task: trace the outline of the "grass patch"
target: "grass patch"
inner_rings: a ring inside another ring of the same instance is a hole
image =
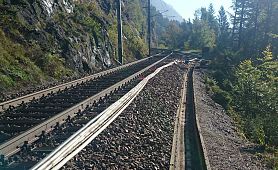
[[[6,37],[5,33],[0,29],[0,40],[1,38],[0,45],[0,83],[1,89],[6,89],[11,87],[15,87],[17,85],[23,84],[36,83],[38,82],[45,77],[43,73],[26,55],[25,50],[22,45],[12,42],[10,39]]]
[[[73,71],[65,67],[65,60],[57,55],[55,54],[47,54],[44,59],[43,64],[43,68],[44,72],[48,75],[57,79],[60,79],[65,76],[69,77],[70,76],[73,74]]]

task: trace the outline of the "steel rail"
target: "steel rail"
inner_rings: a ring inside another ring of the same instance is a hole
[[[40,162],[31,169],[33,170],[38,170],[59,169],[77,154],[85,147],[99,134],[109,126],[121,113],[125,108],[129,106],[129,105],[145,86],[149,80],[157,74],[163,69],[173,64],[174,62],[165,65],[155,70],[156,71],[145,78],[140,82],[132,89],[120,99],[110,106],[95,118],[78,131],[67,140],[50,154]]]
[[[111,92],[131,81],[133,79],[137,77],[147,70],[156,65],[168,57],[172,55],[172,53],[165,57],[136,73],[130,76],[108,88],[89,98],[66,110],[60,113],[55,116],[50,118],[42,123],[28,130],[4,143],[0,145],[0,155],[4,155],[6,158],[11,156],[19,151],[21,146],[23,145],[25,141],[32,143],[38,139],[37,135],[40,135],[43,131],[47,132],[52,130],[52,129],[57,123],[62,124],[63,124],[68,116],[73,117],[75,117],[77,112],[83,111],[88,107],[92,106],[94,103],[94,101],[97,101]]]
[[[22,103],[27,103],[35,99],[42,98],[40,97],[45,96],[51,93],[55,93],[59,91],[63,90],[70,87],[78,85],[80,83],[86,82],[94,79],[114,72],[130,66],[141,62],[153,57],[163,54],[161,53],[136,61],[130,63],[114,68],[104,71],[79,79],[66,83],[49,88],[36,92],[23,96],[7,101],[0,103],[0,112],[2,112],[9,108],[10,106],[14,106],[15,107],[21,104]]]

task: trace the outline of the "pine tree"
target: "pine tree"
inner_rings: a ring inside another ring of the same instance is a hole
[[[269,44],[273,44],[274,52],[277,52],[277,38],[273,37],[272,34],[277,34],[278,26],[277,20],[278,14],[277,9],[278,11],[278,2],[271,0],[234,0],[234,6],[235,14],[233,17],[233,43],[235,51],[243,48],[245,55],[251,55],[255,56],[256,54],[260,54],[264,47]]]
[[[234,6],[235,13],[233,19],[233,43],[234,49],[238,50],[243,47],[242,46],[244,38],[244,27],[246,23],[246,19],[248,14],[247,5],[249,1],[247,0],[236,0],[232,3],[234,3],[233,8]]]
[[[219,30],[218,29],[217,19],[216,19],[215,15],[215,11],[212,3],[210,3],[207,13],[207,20],[210,27],[211,28],[213,29],[216,34],[217,34]]]
[[[218,39],[217,41],[218,47],[223,48],[227,48],[229,43],[228,40],[229,42],[229,24],[225,10],[223,6],[222,5],[219,11],[218,20],[218,24],[219,30]]]

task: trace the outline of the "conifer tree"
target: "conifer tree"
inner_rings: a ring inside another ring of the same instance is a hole
[[[223,48],[227,48],[229,44],[229,33],[230,35],[229,30],[229,24],[225,10],[223,6],[222,5],[219,11],[218,20],[218,24],[219,30],[218,39],[217,41],[218,47]]]

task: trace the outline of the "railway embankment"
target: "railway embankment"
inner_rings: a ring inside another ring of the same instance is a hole
[[[180,94],[184,70],[175,65],[163,70],[147,84],[143,91],[139,94],[128,108],[102,133],[89,145],[75,157],[64,166],[63,169],[94,169],[92,168],[101,169],[168,169],[170,165],[171,150],[175,116],[178,106],[179,96]]]
[[[241,137],[238,132],[234,122],[232,118],[227,115],[224,109],[220,105],[213,101],[210,95],[206,90],[206,86],[204,82],[205,73],[199,70],[195,70],[193,76],[196,107],[197,120],[199,121],[200,128],[204,142],[211,169],[225,170],[229,169],[256,170],[267,169],[259,158],[255,156],[255,150],[256,146]]]

